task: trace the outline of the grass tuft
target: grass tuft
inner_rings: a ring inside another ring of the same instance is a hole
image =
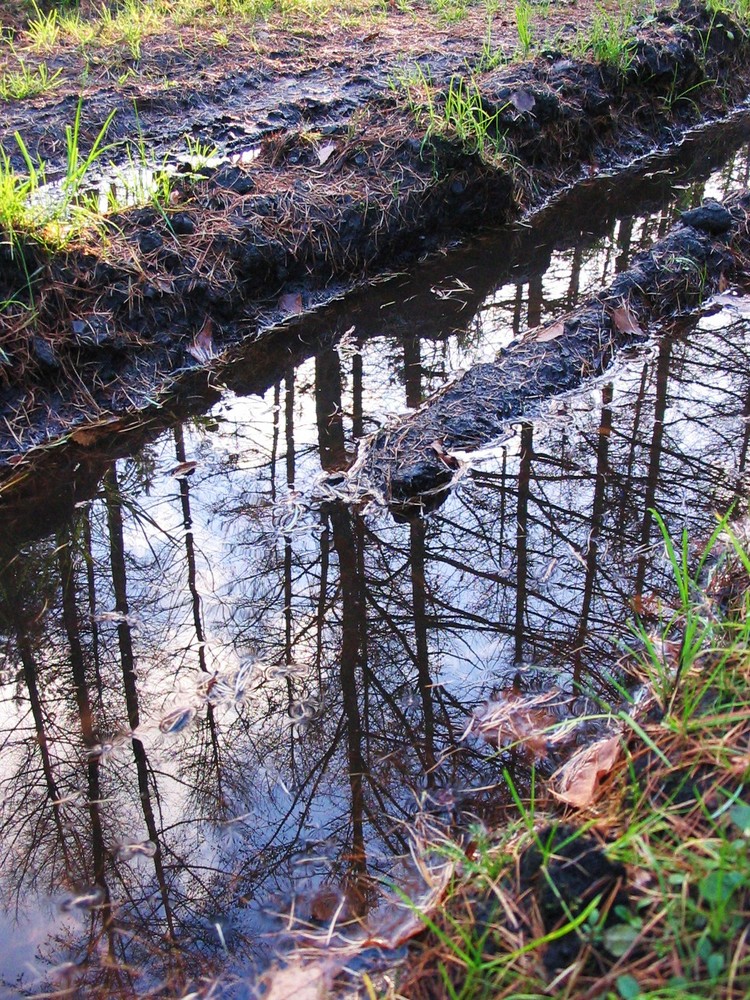
[[[611,66],[621,72],[626,72],[634,59],[636,47],[636,39],[631,30],[634,26],[637,10],[635,6],[621,5],[617,11],[600,8],[593,17],[590,27],[578,35],[572,47],[573,54],[579,57],[585,57],[588,53],[597,62]]]
[[[494,162],[502,158],[505,151],[504,136],[499,127],[501,110],[487,111],[477,82],[458,76],[452,77],[445,93],[439,94],[433,83],[430,72],[417,65],[409,72],[401,73],[391,84],[393,90],[403,98],[418,127],[424,130],[426,145],[435,134],[457,139],[469,154],[476,154],[485,159]]]
[[[0,99],[7,101],[27,99],[52,90],[60,84],[61,69],[51,74],[46,64],[41,62],[35,69],[29,68],[24,62],[20,62],[20,69],[0,74]]]

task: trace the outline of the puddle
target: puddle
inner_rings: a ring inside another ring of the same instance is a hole
[[[698,317],[618,362],[604,380],[549,404],[543,419],[517,427],[503,443],[477,454],[444,504],[424,520],[397,524],[382,507],[345,502],[337,475],[355,456],[355,440],[391,415],[417,405],[455,371],[491,357],[510,335],[575,305],[669,227],[674,202],[637,218],[615,217],[598,236],[531,240],[533,253],[508,259],[507,244],[466,252],[462,271],[449,256],[413,305],[403,301],[404,278],[360,296],[335,319],[322,315],[311,324],[335,326],[338,337],[312,337],[282,364],[237,366],[212,408],[157,431],[130,457],[78,452],[62,479],[42,463],[21,503],[4,503],[0,583],[0,837],[4,852],[0,963],[5,997],[77,990],[89,997],[135,997],[162,990],[173,996],[243,996],[283,939],[292,907],[297,919],[324,929],[342,907],[351,919],[372,912],[409,850],[408,824],[419,808],[450,824],[491,817],[503,800],[500,769],[507,766],[521,788],[528,779],[528,758],[469,732],[473,712],[510,689],[608,701],[633,601],[671,593],[650,507],[699,540],[743,488],[750,435],[750,320],[744,299],[719,298]],[[750,158],[745,148],[707,182],[706,194],[747,181]],[[493,265],[501,278],[474,301]],[[680,197],[692,203],[702,194],[694,185]],[[555,766],[555,748],[539,766]]]

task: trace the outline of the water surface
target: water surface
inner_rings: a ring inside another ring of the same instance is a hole
[[[261,370],[240,360],[212,408],[149,433],[143,447],[124,457],[98,451],[34,472],[21,501],[5,500],[0,548],[0,682],[2,883],[0,965],[7,998],[76,990],[88,997],[245,995],[255,970],[268,962],[293,917],[316,927],[369,914],[409,850],[409,824],[420,809],[460,828],[477,817],[489,821],[503,799],[502,767],[527,783],[529,759],[463,736],[472,710],[502,691],[557,687],[564,698],[606,702],[618,696],[612,682],[634,601],[671,592],[650,508],[700,540],[744,488],[750,409],[750,326],[745,301],[715,303],[619,360],[604,379],[551,403],[541,419],[511,428],[505,440],[475,456],[442,506],[424,519],[397,524],[383,507],[342,497],[339,474],[354,459],[357,438],[419,403],[456,371],[491,356],[516,333],[575,305],[668,228],[677,206],[748,180],[746,147],[706,180],[664,194],[659,206],[594,225],[502,236],[373,291],[313,320],[285,361]]]

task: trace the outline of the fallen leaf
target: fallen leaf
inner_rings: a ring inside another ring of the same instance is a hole
[[[344,913],[346,917],[346,899],[335,888],[322,886],[312,896],[310,900],[310,915],[312,919],[319,923],[329,924]]]
[[[195,461],[188,461],[181,463],[169,471],[169,475],[175,478],[183,478],[191,474],[197,467],[198,463]]]
[[[193,342],[187,349],[188,353],[196,359],[199,363],[204,364],[210,361],[215,355],[213,344],[211,319],[207,318],[204,323],[202,328],[196,335]]]
[[[623,303],[622,305],[614,309],[611,314],[612,320],[615,327],[620,333],[631,333],[637,335],[643,336],[644,333],[638,322],[636,317],[627,303]]]
[[[729,286],[729,282],[724,273],[722,272],[719,277],[718,282],[718,290],[722,293],[726,291]]]
[[[565,326],[564,321],[561,320],[539,331],[534,338],[538,342],[547,342],[558,338],[565,333]]]
[[[118,429],[122,422],[120,418],[111,416],[74,430],[70,435],[70,439],[75,443],[84,447],[89,447],[93,445],[109,434]]]
[[[559,745],[572,736],[578,723],[575,718],[563,719],[560,714],[561,696],[557,688],[536,694],[526,695],[511,691],[490,700],[473,711],[472,719],[463,736],[473,732],[487,742],[499,747],[518,743],[535,755],[541,757],[545,756],[553,745]]]
[[[642,618],[652,621],[657,621],[664,615],[665,609],[665,605],[663,599],[656,593],[652,591],[646,594],[634,594],[630,602],[632,609]]]
[[[511,94],[510,99],[510,103],[520,112],[530,112],[536,104],[536,100],[533,94],[527,90],[520,89]]]
[[[600,740],[576,753],[551,776],[551,793],[560,800],[579,808],[585,808],[594,800],[601,781],[612,769],[622,752],[620,736],[614,736]]]
[[[316,963],[292,964],[267,975],[268,987],[263,996],[264,1000],[325,1000],[333,978],[327,968],[321,964]]]
[[[431,886],[428,892],[420,895],[418,891],[409,891],[409,886],[403,886],[412,902],[408,905],[398,900],[394,900],[380,907],[368,916],[365,928],[367,933],[365,938],[359,942],[359,949],[374,947],[396,950],[413,937],[423,932],[425,928],[425,917],[433,913],[444,899],[446,888],[455,870],[454,862],[449,862],[429,871]]]
[[[303,305],[301,293],[298,292],[294,293],[286,293],[280,296],[277,306],[280,311],[288,315],[298,314],[303,312]]]
[[[336,147],[334,143],[327,143],[317,149],[317,156],[320,165],[324,165],[335,151]]]

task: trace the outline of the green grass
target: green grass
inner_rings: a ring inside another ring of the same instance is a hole
[[[750,21],[750,0],[706,0],[708,9],[714,13],[723,13],[735,18],[745,25]]]
[[[92,169],[110,147],[105,144],[106,134],[114,116],[114,111],[107,118],[87,153],[82,152],[80,140],[82,104],[79,100],[73,124],[65,127],[66,156],[64,176],[53,185],[49,183],[47,165],[43,162],[35,162],[18,132],[14,134],[15,143],[25,163],[26,174],[18,174],[12,166],[10,154],[0,146],[0,230],[5,241],[10,243],[12,250],[17,247],[22,237],[29,237],[53,250],[63,247],[100,221],[95,197],[90,190],[89,180]]]
[[[505,150],[503,134],[499,127],[501,110],[490,111],[486,108],[478,85],[474,80],[456,76],[450,80],[447,91],[439,92],[433,83],[430,72],[417,65],[410,70],[400,73],[391,83],[391,87],[404,101],[407,108],[414,117],[417,127],[424,131],[424,144],[428,145],[433,136],[439,135],[458,140],[468,154],[476,154],[493,162],[502,158]]]
[[[524,57],[528,56],[532,49],[534,40],[533,9],[528,0],[520,0],[516,3],[514,12],[517,32],[520,48],[520,54]]]
[[[437,15],[440,22],[444,24],[456,23],[464,19],[468,13],[469,5],[469,0],[431,0],[431,4]]]
[[[47,12],[42,11],[35,2],[34,7],[34,16],[28,21],[27,32],[31,47],[37,50],[47,51],[53,48],[59,40],[60,32],[59,12],[54,8]]]
[[[10,70],[0,76],[0,99],[7,101],[27,99],[52,90],[60,84],[61,69],[51,74],[45,62],[32,69],[21,60],[18,70]]]
[[[629,667],[651,690],[643,709],[618,710],[623,753],[590,807],[565,813],[531,771],[529,791],[523,796],[505,774],[515,811],[496,832],[474,831],[467,849],[447,840],[419,845],[423,856],[431,850],[457,866],[442,909],[421,915],[428,933],[388,997],[434,995],[459,1000],[597,997],[606,1000],[691,1000],[750,997],[750,556],[726,517],[696,552],[683,531],[675,538],[654,511],[676,596],[672,606],[662,608],[656,628],[638,622]],[[597,832],[611,862],[625,864],[627,895],[594,887],[579,897],[558,888],[559,856]],[[542,960],[548,948],[568,934],[573,956],[563,968],[547,972]],[[539,866],[534,889],[525,888],[518,874],[529,851],[537,851]],[[540,899],[555,899],[562,915],[553,927],[543,925]]]
[[[386,0],[354,0],[343,8],[336,7],[331,0],[119,0],[116,4],[101,4],[85,17],[73,4],[59,3],[44,11],[35,4],[31,7],[25,30],[19,37],[31,51],[48,51],[59,43],[69,42],[80,47],[86,52],[92,48],[124,47],[134,62],[142,59],[144,43],[150,38],[188,26],[222,34],[226,28],[228,19],[249,26],[276,17],[284,27],[300,22],[323,26],[333,18],[340,23],[355,24],[362,20],[368,23],[382,19],[387,10]],[[439,19],[448,22],[464,17],[469,0],[435,0]]]
[[[591,56],[594,61],[611,66],[624,73],[631,64],[635,54],[636,40],[631,31],[637,17],[637,7],[623,4],[616,12],[600,7],[594,15],[591,25],[577,36],[571,47],[572,53],[579,57]]]

